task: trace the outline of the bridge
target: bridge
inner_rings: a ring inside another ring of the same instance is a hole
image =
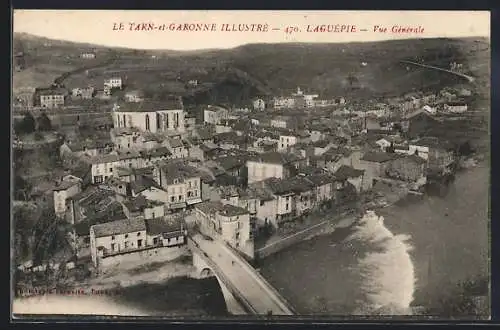
[[[233,305],[235,300],[242,310],[236,314],[273,315],[295,315],[293,307],[250,265],[240,256],[223,242],[216,240],[205,239],[202,235],[196,234],[188,239],[188,245],[193,253],[193,263],[202,276],[215,275],[218,280],[228,306]]]
[[[474,82],[475,78],[471,76],[455,71],[450,70],[434,66],[415,62],[409,61],[401,61],[401,63],[409,64],[419,66],[425,68],[436,70],[449,73],[467,79],[470,83]]]

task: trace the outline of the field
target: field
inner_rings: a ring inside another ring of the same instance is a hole
[[[116,60],[104,67],[69,76],[63,83],[68,87],[82,86],[91,83],[101,89],[104,75],[118,74],[124,78],[128,89],[144,89],[148,96],[157,97],[167,94],[177,94],[185,96],[186,104],[207,103],[228,103],[248,105],[248,100],[257,96],[288,94],[295,90],[297,86],[326,98],[343,96],[350,99],[361,99],[400,95],[416,90],[440,90],[443,86],[461,83],[455,76],[402,64],[402,60],[420,61],[445,68],[453,61],[463,63],[465,72],[479,78],[477,83],[486,84],[489,80],[489,41],[485,39],[422,39],[364,43],[324,44],[250,44],[227,50],[217,50],[193,52],[143,51],[124,49],[109,49],[60,41],[53,41],[19,34],[16,38],[27,54],[36,58],[30,62],[37,68],[28,67],[26,72],[14,73],[15,86],[45,84],[63,71],[89,63],[76,57],[83,51],[92,47],[101,61],[114,56]],[[187,81],[197,79],[200,85],[196,87],[187,87]]]

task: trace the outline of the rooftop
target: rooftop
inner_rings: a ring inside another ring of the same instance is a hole
[[[133,199],[123,202],[123,205],[131,212],[142,212],[144,209],[156,206],[163,205],[163,203],[158,201],[154,201],[146,199],[144,196],[141,195]]]
[[[144,157],[161,157],[163,156],[167,157],[173,155],[167,147],[158,147],[152,149],[141,151],[140,154]]]
[[[250,158],[249,160],[252,161],[273,164],[281,164],[283,165],[290,164],[301,159],[299,157],[292,153],[285,154],[283,153],[273,152],[269,152],[267,153],[263,153]]]
[[[179,216],[164,216],[156,218],[152,219],[145,220],[146,231],[148,235],[155,235],[183,230],[184,226],[183,219]]]
[[[345,180],[349,178],[356,178],[364,174],[364,170],[359,170],[349,166],[343,165],[334,173],[335,178],[339,180]]]
[[[94,231],[95,237],[104,237],[108,236],[124,234],[146,230],[146,225],[145,220],[135,219],[128,219],[124,220],[121,220],[105,223],[93,225],[92,227]]]
[[[120,104],[118,109],[115,111],[120,112],[152,112],[168,110],[179,110],[183,109],[182,100],[177,97],[172,97],[172,99],[160,102],[147,100],[139,102],[127,103]]]
[[[54,189],[52,190],[57,191],[61,191],[66,190],[70,188],[79,183],[78,181],[63,181],[57,184],[56,182],[56,185]]]
[[[361,159],[361,160],[371,162],[382,163],[393,160],[401,156],[399,155],[394,153],[378,152],[367,152]]]
[[[68,92],[64,89],[62,88],[39,88],[41,89],[36,89],[36,93],[39,95],[66,95],[67,93]]]
[[[104,155],[98,155],[91,158],[90,160],[92,164],[101,164],[117,162],[121,159],[120,158],[118,155],[114,154],[106,154]]]
[[[217,213],[221,215],[230,217],[247,214],[249,213],[246,209],[227,204],[223,204],[220,202],[208,201],[202,203],[196,204],[196,208],[207,214],[215,214]]]
[[[159,189],[163,189],[151,178],[143,176],[139,176],[136,180],[131,182],[130,184],[131,190],[137,194],[152,187],[158,188]]]

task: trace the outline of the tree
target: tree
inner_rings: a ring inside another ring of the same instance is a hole
[[[29,134],[35,132],[36,128],[36,125],[34,117],[28,112],[27,111],[24,115],[23,119],[15,126],[16,133],[21,135],[24,134]]]
[[[28,199],[28,195],[31,188],[28,182],[25,180],[19,175],[15,175],[14,184],[14,198],[18,200],[27,201]]]
[[[46,114],[47,113],[42,113],[39,118],[38,116],[37,122],[38,124],[38,130],[41,131],[52,131],[52,125],[50,120]]]

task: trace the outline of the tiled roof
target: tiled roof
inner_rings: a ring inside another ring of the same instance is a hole
[[[283,165],[292,163],[296,161],[300,160],[300,158],[294,154],[290,153],[287,154],[275,152],[270,152],[266,153],[263,153],[250,158],[249,160],[259,162],[274,164],[281,164]]]
[[[144,209],[155,206],[161,205],[164,204],[158,201],[147,200],[144,196],[141,195],[135,198],[124,202],[123,204],[130,212],[134,212],[138,211],[142,212]]]
[[[182,101],[177,97],[172,97],[172,99],[164,101],[150,101],[150,100],[138,102],[126,103],[120,104],[119,107],[116,111],[119,112],[151,112],[169,110],[178,110],[183,109]]]
[[[394,153],[376,152],[367,152],[361,159],[361,160],[371,162],[381,163],[393,160],[401,156],[398,156],[400,155]]]
[[[121,220],[100,224],[95,225],[91,227],[94,231],[95,237],[104,237],[108,236],[124,234],[141,231],[145,231],[146,227],[145,220],[139,219],[127,219],[125,220]]]
[[[182,140],[181,139],[177,139],[169,138],[168,141],[169,145],[173,148],[183,147],[184,145]]]
[[[55,191],[59,191],[66,190],[73,186],[78,184],[78,182],[74,181],[63,181],[59,183],[58,183],[53,190]]]
[[[42,89],[37,89],[35,92],[39,95],[66,95],[67,93],[67,91],[65,89],[61,88],[40,88]]]
[[[114,154],[108,154],[104,155],[98,155],[94,157],[91,158],[90,161],[93,164],[101,164],[117,162],[121,159],[120,158],[118,155]]]
[[[160,189],[162,188],[152,179],[148,177],[142,176],[138,176],[137,180],[130,182],[131,190],[136,193],[139,193],[152,187],[154,187]]]
[[[206,201],[208,202],[203,202],[195,205],[195,207],[207,214],[212,214],[219,213],[220,215],[229,216],[229,217],[247,214],[249,213],[246,209],[227,204],[223,204],[220,202]]]
[[[339,180],[344,180],[348,178],[356,178],[364,174],[364,171],[362,170],[355,169],[349,166],[343,165],[334,173],[335,178]]]
[[[125,160],[130,159],[141,158],[141,154],[139,152],[131,150],[126,150],[128,151],[120,151],[118,152],[118,156],[120,160]]]
[[[405,158],[413,161],[417,163],[418,164],[422,164],[426,163],[426,160],[414,154],[410,155],[409,155],[405,157]]]
[[[167,157],[173,155],[167,147],[158,147],[153,149],[145,150],[140,152],[143,157],[160,157],[164,156]]]
[[[172,232],[182,230],[184,227],[182,218],[177,216],[166,216],[152,219],[148,219],[145,221],[146,231],[148,235],[154,235]]]
[[[331,174],[327,173],[323,173],[321,174],[317,174],[306,176],[305,178],[311,182],[312,182],[313,185],[317,187],[330,183],[334,181],[334,177]]]

